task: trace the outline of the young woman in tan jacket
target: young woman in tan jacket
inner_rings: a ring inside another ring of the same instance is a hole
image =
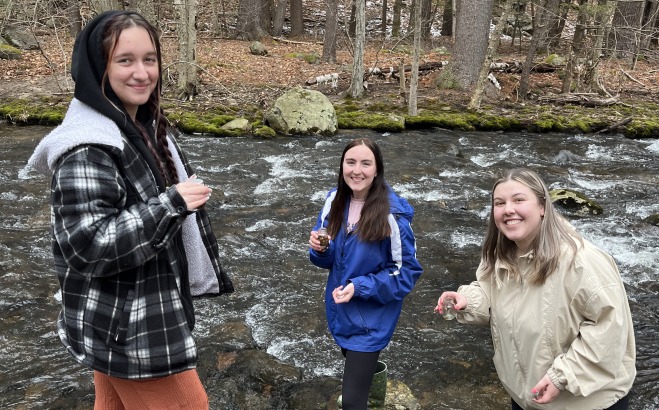
[[[500,380],[512,399],[512,409],[560,409],[564,410],[603,409],[627,409],[628,394],[635,377],[635,341],[631,315],[624,286],[613,258],[583,238],[553,207],[547,187],[535,172],[525,169],[514,169],[495,182],[492,192],[491,214],[475,282],[459,287],[458,292],[444,292],[438,300],[437,312],[444,313],[444,302],[449,296],[455,299],[455,315],[461,324],[490,324],[495,353],[493,360]]]

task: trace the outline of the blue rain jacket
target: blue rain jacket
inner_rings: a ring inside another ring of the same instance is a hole
[[[390,190],[389,195],[390,209],[389,222],[391,229],[391,236],[384,240],[372,242],[364,242],[358,239],[356,230],[347,234],[347,207],[342,230],[332,239],[329,246],[324,252],[317,252],[310,248],[310,260],[316,266],[330,270],[325,293],[326,314],[329,329],[337,344],[342,348],[353,351],[370,352],[382,350],[390,341],[400,315],[405,296],[410,293],[423,270],[416,258],[416,244],[411,226],[414,210],[408,202]],[[332,291],[339,286],[345,286],[352,281],[356,293],[348,303],[336,304],[332,296]],[[328,217],[332,202],[336,194],[336,187],[328,193],[323,209],[318,217],[314,230],[328,225]]]

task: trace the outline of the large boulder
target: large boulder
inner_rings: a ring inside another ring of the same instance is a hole
[[[24,50],[37,50],[40,48],[37,40],[35,36],[30,32],[19,27],[13,26],[9,26],[5,28],[4,37],[8,44],[16,48]]]
[[[305,89],[298,86],[287,91],[275,101],[274,106],[265,114],[265,123],[278,133],[288,135],[294,134],[301,135],[310,135],[314,134],[331,135],[335,134],[338,128],[338,123],[335,109],[327,97],[318,91]]]

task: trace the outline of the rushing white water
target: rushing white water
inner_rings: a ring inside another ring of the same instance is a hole
[[[230,322],[246,323],[258,347],[285,362],[303,368],[306,377],[341,376],[342,356],[326,329],[322,296],[327,273],[308,263],[307,239],[328,190],[336,184],[340,155],[346,143],[354,137],[368,136],[378,141],[385,156],[385,175],[392,187],[415,207],[414,227],[419,257],[425,271],[414,291],[408,297],[394,338],[381,357],[388,362],[391,377],[405,382],[429,408],[496,408],[501,404],[491,391],[501,391],[490,360],[492,352],[488,329],[468,327],[444,321],[431,311],[440,293],[472,280],[488,215],[489,192],[494,179],[503,170],[520,165],[535,168],[552,188],[571,188],[582,192],[605,208],[603,216],[567,216],[583,235],[615,257],[627,288],[637,331],[639,375],[634,386],[631,408],[647,410],[657,408],[658,359],[659,312],[659,229],[642,220],[659,212],[659,140],[636,141],[614,136],[465,133],[441,131],[383,135],[369,132],[351,132],[331,138],[314,137],[273,139],[184,137],[181,141],[200,177],[215,190],[208,207],[219,242],[222,257],[235,282],[237,292],[229,297],[196,301],[198,321],[194,332],[201,347],[212,341],[216,326]],[[48,179],[25,168],[25,162],[46,128],[0,127],[0,308],[0,408],[29,407],[49,408],[56,402],[75,404],[80,397],[67,398],[72,390],[88,395],[93,391],[88,373],[67,356],[53,332],[59,302],[53,297],[59,287],[52,273],[49,238]]]

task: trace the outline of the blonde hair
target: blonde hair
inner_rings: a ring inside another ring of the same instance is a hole
[[[529,279],[533,284],[543,284],[550,275],[554,272],[565,255],[561,254],[564,244],[568,245],[571,250],[571,263],[573,263],[579,246],[583,244],[583,240],[581,236],[569,223],[566,219],[559,214],[553,205],[546,185],[536,172],[523,168],[517,168],[509,171],[501,178],[494,182],[491,192],[491,204],[489,221],[482,249],[481,256],[484,263],[484,277],[494,274],[495,264],[497,260],[501,266],[508,269],[509,275],[514,278],[518,278],[519,274],[517,267],[517,245],[505,236],[497,227],[494,220],[493,205],[493,197],[494,191],[499,184],[509,181],[515,181],[522,184],[530,189],[536,197],[540,206],[544,207],[544,216],[541,221],[539,230],[531,245],[533,255],[534,272]],[[500,285],[500,279],[497,275],[497,281]]]

